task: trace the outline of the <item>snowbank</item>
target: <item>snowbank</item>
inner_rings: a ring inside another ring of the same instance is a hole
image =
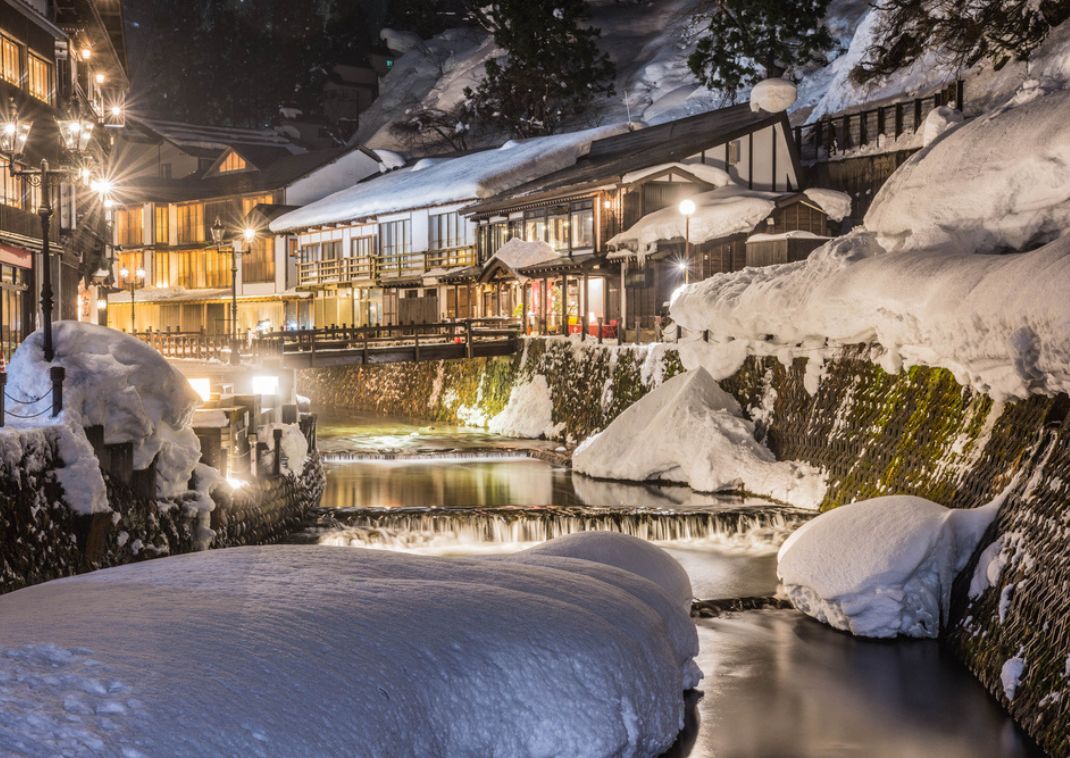
[[[706,369],[700,367],[666,381],[626,409],[606,429],[584,441],[573,453],[574,471],[599,478],[626,480],[659,480],[685,483],[695,490],[706,492],[742,490],[805,508],[817,508],[827,489],[823,475],[815,468],[794,461],[777,462],[770,451],[754,439],[754,425],[742,417],[738,403],[718,386]]]
[[[186,492],[191,473],[200,458],[200,444],[189,423],[200,399],[183,376],[155,350],[137,339],[103,326],[62,320],[53,326],[55,361],[49,365],[43,359],[41,331],[33,333],[17,350],[8,369],[9,410],[20,415],[32,415],[51,405],[50,365],[58,365],[65,368],[63,421],[67,422],[84,439],[83,427],[103,425],[105,443],[133,442],[133,469],[144,469],[156,460],[157,496],[168,497]],[[47,413],[31,419],[16,419],[16,426],[42,426],[56,423]],[[80,450],[92,458],[92,451],[86,442]]]
[[[927,147],[936,141],[939,137],[964,121],[961,111],[947,106],[940,106],[930,111],[923,122],[921,128],[922,147]]]
[[[340,223],[413,208],[448,204],[486,198],[557,170],[569,167],[588,150],[592,141],[628,131],[625,123],[575,132],[506,143],[497,149],[480,151],[449,159],[423,159],[412,166],[376,176],[283,215],[273,221],[269,227],[274,234],[332,223]]]
[[[778,575],[792,603],[801,611],[836,628],[864,637],[936,637],[948,612],[951,587],[956,575],[964,568],[984,532],[997,513],[998,501],[974,510],[951,510],[931,501],[911,496],[887,496],[843,506],[822,514],[792,533],[778,553]]]
[[[938,366],[950,370],[960,384],[972,386],[998,400],[1027,397],[1030,393],[1056,393],[1070,391],[1070,304],[1064,295],[1070,288],[1070,236],[1031,252],[1004,256],[971,255],[932,250],[885,254],[872,234],[860,230],[825,244],[800,263],[748,269],[731,274],[715,276],[677,291],[670,305],[672,319],[695,333],[709,328],[713,342],[709,349],[735,358],[724,363],[730,374],[748,353],[821,358],[823,348],[874,341],[883,347],[879,363],[892,374],[910,365]]]
[[[511,437],[526,438],[544,438],[551,439],[557,436],[563,427],[563,423],[554,424],[552,418],[553,406],[551,394],[544,375],[537,374],[529,382],[517,385],[512,388],[506,405],[500,413],[489,420],[487,429],[493,433]]]
[[[697,684],[697,635],[680,596],[679,576],[665,589],[656,583],[673,574],[671,557],[621,534],[570,537],[564,556],[533,551],[495,559],[429,558],[393,552],[317,546],[278,546],[210,551],[109,569],[41,585],[0,597],[0,745],[23,754],[138,753],[142,754],[527,755],[657,755],[670,746],[684,722],[683,688]]]
[[[877,195],[865,219],[865,227],[875,232],[882,247],[892,252],[908,249],[939,248],[946,252],[984,253],[1026,249],[1051,240],[1070,225],[1070,121],[1065,117],[1070,108],[1070,90],[1045,94],[1034,92],[959,127],[915,155],[889,178]]]
[[[792,82],[779,78],[770,78],[759,82],[753,87],[750,96],[750,102],[751,110],[755,112],[762,111],[770,113],[776,113],[788,110],[795,102],[797,98],[797,88]]]
[[[733,234],[753,231],[754,227],[773,212],[778,194],[748,190],[735,184],[692,196],[696,208],[688,224],[675,204],[644,216],[630,228],[610,238],[607,244],[612,248],[627,248],[638,252],[640,259],[657,251],[658,242],[685,239],[686,232],[692,244],[699,244]]]

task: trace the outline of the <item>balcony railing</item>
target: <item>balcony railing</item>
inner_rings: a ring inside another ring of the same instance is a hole
[[[376,260],[368,257],[361,257],[357,258],[347,257],[297,263],[298,285],[313,285],[331,283],[341,283],[374,280],[376,275]]]
[[[420,276],[434,269],[448,269],[475,265],[476,257],[476,250],[474,246],[461,247],[378,256],[378,268],[380,279],[384,280]]]

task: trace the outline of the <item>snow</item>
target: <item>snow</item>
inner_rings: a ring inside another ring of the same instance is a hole
[[[749,236],[746,240],[747,243],[752,243],[787,240],[792,239],[806,239],[827,240],[831,237],[814,234],[812,232],[797,230],[776,234],[760,233]]]
[[[922,146],[927,147],[933,143],[936,139],[964,121],[961,111],[945,106],[941,106],[929,112],[922,124],[921,130]]]
[[[1003,550],[1003,537],[996,539],[983,550],[980,556],[969,586],[968,596],[971,600],[979,597],[989,588],[997,585],[1004,569],[1009,559],[1009,552]]]
[[[64,501],[74,512],[85,515],[111,512],[107,499],[106,487],[92,448],[81,429],[61,421],[52,425],[29,429],[9,428],[0,429],[0,463],[7,481],[18,482],[28,475],[42,473],[51,467],[64,493]],[[54,447],[59,460],[50,460],[47,450]]]
[[[741,416],[741,410],[736,400],[723,391],[703,367],[672,377],[627,408],[607,428],[584,441],[573,453],[573,470],[596,478],[639,481],[656,480],[685,483],[696,491],[709,492],[741,490],[804,508],[818,508],[826,489],[825,477],[814,467],[791,461],[777,462],[771,452],[754,438],[754,424]]]
[[[670,746],[684,722],[683,690],[698,683],[698,638],[681,596],[685,593],[669,555],[623,535],[582,535],[568,539],[564,550],[529,551],[496,558],[434,558],[384,551],[318,546],[274,546],[210,551],[122,566],[36,586],[0,597],[0,744],[18,754],[122,754],[549,755],[657,755]]]
[[[388,171],[404,167],[406,162],[405,158],[397,152],[384,149],[378,149],[374,151],[379,160],[380,173],[384,173]]]
[[[852,202],[850,195],[839,191],[817,187],[804,190],[804,195],[819,207],[828,217],[832,222],[840,222],[851,214]]]
[[[903,636],[936,638],[948,613],[952,580],[966,565],[982,535],[997,513],[1000,500],[973,510],[951,510],[929,500],[911,496],[893,495],[852,503],[823,513],[795,531],[778,551],[778,575],[790,600],[799,610],[830,626],[864,637],[886,637]]]
[[[422,45],[422,41],[419,35],[410,31],[397,30],[390,28],[382,28],[379,33],[380,39],[384,42],[390,50],[400,53],[405,53]]]
[[[722,187],[732,184],[731,176],[727,172],[720,168],[699,162],[669,162],[640,169],[624,174],[621,179],[621,184],[625,185],[641,181],[649,176],[672,170],[676,170],[688,173],[701,181],[716,187]]]
[[[260,427],[258,434],[258,441],[266,442],[269,446],[269,461],[273,461],[274,451],[274,429],[280,429],[283,433],[280,443],[283,460],[279,469],[284,473],[289,473],[300,476],[304,469],[308,455],[308,442],[298,424],[271,423]]]
[[[106,444],[132,442],[134,470],[146,469],[155,459],[157,496],[169,497],[185,493],[191,475],[200,458],[200,444],[190,424],[199,399],[183,375],[153,348],[132,337],[103,326],[62,320],[53,326],[55,358],[52,364],[44,362],[41,331],[35,332],[19,346],[8,368],[7,394],[12,398],[8,410],[19,415],[32,415],[51,405],[50,366],[64,366],[66,373],[63,388],[64,403],[60,421],[77,431],[64,438],[70,446],[64,459],[69,465],[75,446],[96,465],[90,446],[74,439],[84,439],[83,427],[102,425]],[[48,413],[35,418],[14,420],[18,426],[48,426],[57,423]],[[78,496],[65,487],[68,495]]]
[[[517,237],[513,237],[504,243],[493,255],[490,260],[499,260],[512,271],[516,274],[518,279],[526,280],[517,273],[519,269],[544,262],[558,259],[560,255],[547,243],[543,241],[527,241]]]
[[[895,172],[881,188],[865,218],[865,226],[876,233],[880,244],[891,253],[906,249],[939,248],[945,252],[984,253],[1020,250],[1050,241],[1070,225],[1070,122],[1065,118],[1070,106],[1070,90],[1034,96],[1019,104],[1013,101],[956,129],[919,152]]]
[[[769,113],[776,113],[786,111],[797,101],[797,89],[795,84],[781,78],[770,78],[759,82],[751,89],[750,102],[751,110],[755,112],[763,111]]]
[[[588,150],[592,141],[628,131],[627,124],[617,124],[505,144],[497,149],[474,152],[454,158],[418,161],[413,166],[378,175],[283,215],[269,225],[272,232],[279,233],[328,224],[339,223],[395,212],[486,198],[539,177],[570,166]]]
[[[554,439],[564,427],[563,423],[554,424],[552,419],[553,405],[549,388],[545,376],[536,373],[528,382],[517,384],[512,388],[506,405],[500,413],[490,419],[487,425],[489,432],[511,437]]]
[[[1001,668],[1000,678],[1004,693],[1008,700],[1013,701],[1016,696],[1021,677],[1025,670],[1026,666],[1025,660],[1022,657],[1016,656],[1005,661]]]
[[[688,224],[675,204],[644,216],[628,229],[607,240],[610,248],[627,248],[636,251],[640,260],[657,251],[659,241],[685,240],[685,231],[693,245],[735,234],[749,232],[773,212],[778,194],[748,190],[733,184],[691,196],[696,208]]]

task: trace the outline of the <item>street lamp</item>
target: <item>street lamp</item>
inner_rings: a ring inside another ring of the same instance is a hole
[[[686,198],[680,202],[678,209],[685,220],[685,258],[681,265],[684,276],[684,283],[687,284],[689,280],[690,242],[689,229],[691,216],[695,213],[696,207],[694,201],[689,198]]]
[[[240,361],[237,326],[238,319],[237,290],[238,257],[251,250],[256,237],[256,230],[251,228],[244,228],[240,238],[228,249],[232,259],[231,272],[231,306],[230,310],[231,320],[230,336],[231,340],[231,349],[230,362],[236,366]],[[222,245],[226,229],[221,220],[217,216],[210,229],[213,241],[216,245],[217,251],[221,253],[225,252]],[[238,241],[244,241],[245,250],[239,249]]]
[[[15,114],[11,119],[0,124],[0,150],[8,164],[8,170],[11,177],[22,177],[32,186],[41,187],[41,206],[36,210],[41,222],[42,248],[37,279],[40,283],[44,359],[50,363],[54,357],[52,333],[53,293],[51,278],[50,225],[53,213],[52,198],[54,183],[59,179],[79,176],[81,167],[77,158],[87,152],[95,125],[80,118],[56,119],[62,149],[73,165],[50,166],[47,159],[42,159],[39,168],[16,169],[16,163],[23,155],[32,126],[32,121],[19,121],[13,97],[9,113]]]
[[[135,294],[138,283],[144,281],[146,274],[143,268],[137,268],[133,277],[130,277],[130,272],[126,267],[122,267],[119,273],[125,284],[129,286],[131,298],[131,334],[136,336],[135,305]]]
[[[106,311],[109,303],[105,297],[97,298],[96,304],[98,317],[98,323],[102,326],[106,326]]]

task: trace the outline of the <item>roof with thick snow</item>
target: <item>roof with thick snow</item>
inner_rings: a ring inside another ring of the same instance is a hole
[[[541,177],[515,188],[507,197],[494,197],[471,208],[477,213],[491,213],[514,204],[518,197],[533,201],[544,194],[551,195],[567,190],[598,186],[652,166],[681,162],[702,151],[776,124],[781,124],[786,131],[790,128],[785,113],[752,112],[748,104],[741,104],[677,120],[642,128],[597,140],[585,156],[573,165]],[[797,164],[797,159],[793,152],[792,158]]]
[[[451,158],[425,158],[410,166],[368,179],[279,218],[270,227],[276,233],[354,221],[405,210],[478,200],[506,191],[545,174],[571,166],[587,151],[595,140],[623,133],[629,128],[625,123],[569,133],[509,142],[496,149],[479,151]]]

